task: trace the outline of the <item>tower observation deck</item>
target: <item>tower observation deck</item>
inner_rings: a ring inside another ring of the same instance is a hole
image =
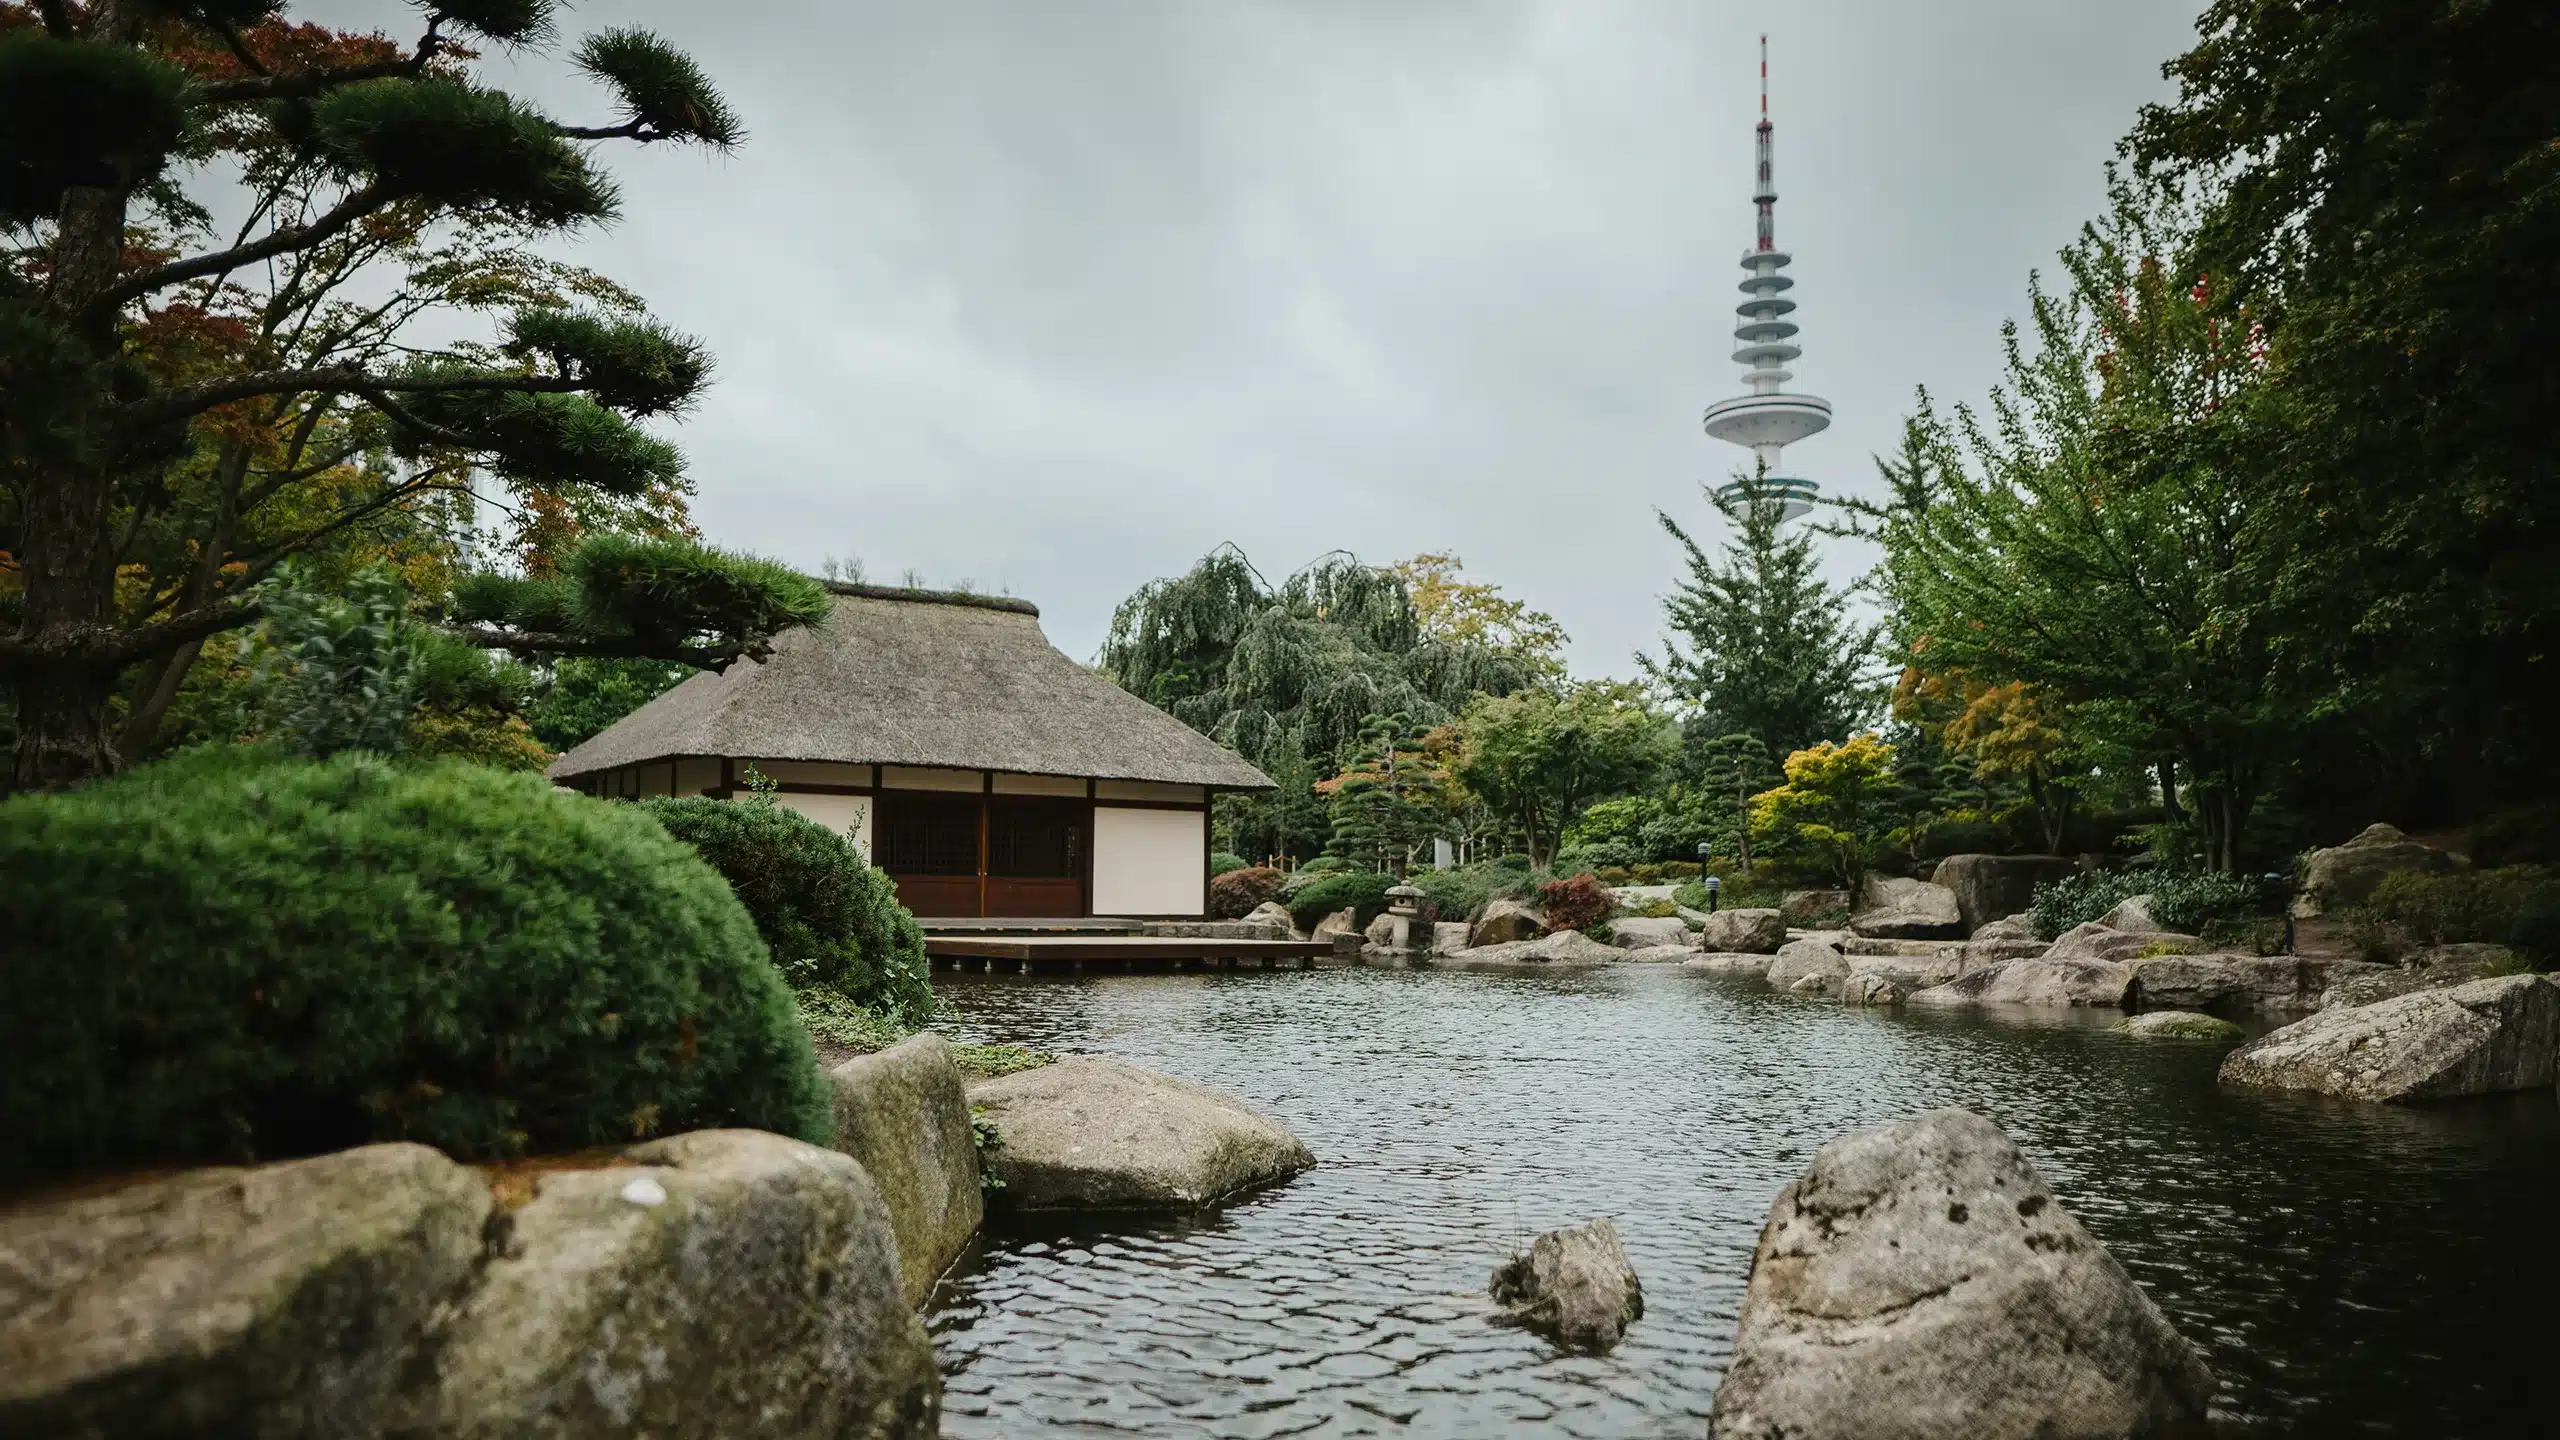
[[[1796,282],[1783,273],[1792,257],[1776,248],[1774,237],[1773,127],[1768,116],[1766,35],[1761,36],[1761,117],[1756,128],[1756,244],[1740,259],[1744,275],[1733,359],[1744,366],[1746,392],[1708,406],[1703,426],[1710,437],[1750,449],[1763,492],[1782,502],[1781,519],[1792,519],[1809,512],[1818,487],[1810,480],[1785,474],[1781,461],[1784,446],[1826,429],[1832,416],[1830,402],[1814,396],[1787,392],[1781,387],[1793,377],[1783,366],[1803,353],[1793,341],[1799,327],[1787,318],[1798,306],[1785,294]],[[1717,488],[1717,499],[1729,507],[1744,500],[1746,485],[1736,481]]]

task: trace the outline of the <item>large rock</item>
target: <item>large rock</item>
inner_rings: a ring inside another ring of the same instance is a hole
[[[2135,976],[2130,964],[2116,961],[2031,958],[2007,961],[1967,971],[1948,982],[1912,993],[1908,1001],[1914,1005],[1959,1008],[1977,1005],[2076,1006],[2125,1008]]]
[[[2166,933],[2171,928],[2158,920],[2152,910],[2153,896],[2147,893],[2130,896],[2113,907],[2094,923],[2117,931],[2139,933]]]
[[[1618,952],[1619,963],[1634,964],[1681,964],[1699,953],[1692,945],[1681,943],[1649,946]]]
[[[1363,933],[1367,944],[1372,948],[1385,949],[1392,945],[1395,917],[1382,911],[1370,921]]]
[[[1000,1141],[992,1162],[1004,1185],[998,1200],[1008,1207],[1029,1210],[1078,1209],[1198,1210],[1237,1193],[1292,1176],[1314,1163],[1309,1151],[1286,1128],[1219,1090],[1100,1056],[1068,1056],[1047,1066],[977,1083],[969,1088],[969,1102],[986,1111]]]
[[[1966,928],[1954,892],[1939,884],[1902,877],[1870,876],[1863,890],[1861,909],[1849,919],[1849,930],[1863,937],[1899,939],[1964,939]]]
[[[489,1440],[517,1436],[567,1440],[637,1435],[732,1437],[930,1436],[937,1433],[940,1383],[931,1347],[906,1294],[895,1236],[880,1191],[852,1158],[762,1131],[699,1131],[623,1150],[623,1165],[537,1172],[531,1197],[496,1222],[484,1271],[441,1326],[431,1380],[414,1393],[399,1434]]]
[[[1531,940],[1545,933],[1545,922],[1542,914],[1534,908],[1518,900],[1499,898],[1487,902],[1470,931],[1470,946],[1485,946]]]
[[[1842,985],[1839,997],[1844,1004],[1852,1006],[1887,1007],[1903,1004],[1911,990],[1888,975],[1876,973],[1852,974]]]
[[[1688,946],[1691,942],[1691,933],[1683,921],[1670,917],[1659,918],[1627,917],[1612,922],[1610,943],[1622,949],[1635,949],[1666,945]]]
[[[2387,874],[2406,871],[2433,872],[2454,869],[2462,863],[2457,856],[2410,840],[2403,832],[2387,824],[2373,824],[2341,846],[2313,851],[2308,860],[2293,908],[2296,915],[2307,918],[2364,903]]]
[[[437,1309],[463,1288],[483,1258],[482,1231],[494,1204],[483,1178],[424,1145],[388,1144],[253,1168],[203,1168],[107,1188],[21,1198],[0,1210],[0,1435],[37,1437],[310,1437],[375,1434],[386,1425],[396,1387]]]
[[[1534,965],[1555,964],[1592,965],[1614,963],[1626,959],[1626,952],[1576,931],[1562,931],[1539,938],[1470,948],[1450,958],[1470,965]]]
[[[1944,857],[1930,874],[1930,882],[1954,893],[1965,935],[1977,935],[1984,926],[2028,909],[2036,884],[2075,873],[2076,865],[2065,856],[1961,854]]]
[[[1817,976],[1835,985],[1849,975],[1850,971],[1845,959],[1836,948],[1821,942],[1798,940],[1782,946],[1765,973],[1769,985],[1784,990],[1793,990],[1799,981],[1809,976]]]
[[[1576,1350],[1605,1351],[1616,1346],[1628,1326],[1643,1315],[1642,1289],[1612,1220],[1602,1218],[1578,1227],[1550,1231],[1536,1237],[1528,1253],[1514,1257],[1495,1270],[1490,1287],[1491,1298],[1510,1312],[1514,1319]]]
[[[1714,974],[1747,974],[1765,978],[1774,961],[1775,956],[1751,952],[1708,952],[1688,957],[1683,964],[1685,969]]]
[[[1764,908],[1743,908],[1713,912],[1704,916],[1699,942],[1704,950],[1727,953],[1748,952],[1774,954],[1787,939],[1787,923],[1780,910]]]
[[[1298,938],[1294,922],[1288,910],[1276,901],[1266,901],[1247,914],[1241,923],[1259,931],[1261,938],[1288,940]]]
[[[2229,1042],[2239,1040],[2245,1032],[2239,1025],[2215,1016],[2188,1011],[2162,1010],[2131,1016],[2122,1025],[2125,1032],[2137,1038]]]
[[[2262,957],[2225,954],[2193,955],[2180,954],[2127,960],[2135,978],[2127,999],[2131,1008],[2229,1012],[2306,1011],[2317,1009],[2333,962],[2288,956]]]
[[[2404,1102],[2542,1088],[2555,1083],[2555,1045],[2560,1045],[2560,985],[2538,975],[2511,975],[2476,980],[2447,989],[2418,991],[2366,1005],[2322,1011],[2236,1049],[2222,1062],[2220,1080],[2236,1086],[2306,1090],[2367,1101]]]
[[[906,1296],[911,1304],[922,1304],[938,1278],[966,1248],[982,1220],[981,1178],[964,1079],[943,1037],[927,1031],[882,1052],[849,1060],[829,1072],[839,1136],[837,1147],[857,1160],[878,1187],[897,1241]]]
[[[1952,980],[1957,975],[1952,956],[1896,955],[1879,956],[1851,955],[1844,957],[1851,981],[1860,981],[1868,977],[1877,977],[1890,982],[1906,993]]]
[[[2092,920],[2067,931],[2044,952],[2042,958],[2059,961],[2130,961],[2148,950],[2160,954],[2194,954],[2205,948],[2198,937],[2170,932],[2125,932]]]
[[[1464,921],[1440,921],[1434,923],[1432,946],[1434,955],[1450,955],[1466,949],[1470,942],[1470,928]]]
[[[636,1435],[785,1440],[932,1436],[938,1428],[939,1378],[923,1325],[905,1297],[896,1238],[879,1191],[852,1157],[761,1131],[704,1131],[634,1147],[475,1173],[419,1146],[378,1146],[249,1170],[202,1170],[8,1209],[0,1229],[0,1434],[92,1437],[239,1436],[270,1440],[393,1434],[408,1440],[591,1440]]]
[[[2035,930],[2032,917],[2024,913],[2017,913],[1991,921],[1977,928],[1968,943],[1978,944],[2011,942],[2031,942],[2042,944]]]
[[[2424,990],[2451,988],[2492,974],[2514,973],[2518,968],[2512,951],[2500,944],[2470,943],[2438,946],[2417,952],[2406,964],[2384,965],[2342,961],[2332,964],[2318,1008],[2325,1009],[2362,1005]]]
[[[1782,916],[1793,926],[1812,926],[1823,923],[1851,909],[1851,895],[1845,890],[1809,889],[1784,892],[1779,906]]]
[[[1777,1196],[1760,1239],[1739,1319],[1734,1358],[1713,1401],[1714,1434],[1727,1440],[2007,1440],[2149,1436],[2200,1424],[2216,1383],[2199,1356],[2111,1257],[2060,1205],[2015,1145],[1990,1122],[1962,1110],[1940,1110],[1823,1145],[1805,1174]]]
[[[1319,918],[1311,934],[1311,938],[1318,941],[1325,941],[1344,936],[1360,936],[1362,932],[1356,921],[1356,907],[1345,908]]]

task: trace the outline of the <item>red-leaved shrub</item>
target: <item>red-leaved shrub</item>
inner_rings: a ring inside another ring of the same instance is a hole
[[[1568,930],[1582,930],[1611,918],[1616,912],[1615,901],[1607,887],[1593,874],[1586,873],[1541,883],[1538,892],[1549,932],[1556,933]]]
[[[1211,919],[1241,919],[1258,907],[1278,897],[1284,878],[1282,871],[1266,866],[1253,866],[1218,875],[1210,883],[1209,914]]]

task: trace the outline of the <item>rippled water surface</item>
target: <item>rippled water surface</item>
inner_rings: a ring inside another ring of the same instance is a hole
[[[1628,966],[1574,975],[1504,975],[1355,969],[1054,980],[936,977],[954,1028],[970,1035],[1110,1054],[1227,1089],[1299,1133],[1321,1162],[1295,1181],[1197,1221],[995,1230],[976,1260],[941,1288],[930,1319],[948,1378],[946,1435],[1701,1436],[1769,1201],[1826,1138],[1937,1105],[1964,1104],[2004,1124],[2077,1216],[2126,1264],[2223,1377],[2218,1413],[2232,1434],[2511,1436],[2556,1434],[2548,1375],[2560,1266],[2560,1111],[2549,1092],[2416,1110],[2222,1093],[2212,1083],[2219,1047],[2130,1042],[2097,1017],[2047,1023],[1863,1011],[1771,992],[1757,981]],[[1613,1215],[1645,1287],[1646,1315],[1610,1357],[1569,1356],[1494,1319],[1481,1295],[1494,1264],[1528,1234]]]

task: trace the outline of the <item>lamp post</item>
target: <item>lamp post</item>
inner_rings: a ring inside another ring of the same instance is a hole
[[[1708,871],[1712,856],[1712,842],[1702,841],[1697,846],[1698,861],[1701,880],[1708,893],[1710,914],[1716,911],[1720,879]]]
[[[1721,878],[1710,874],[1704,881],[1709,901],[1709,914],[1718,912]]]

